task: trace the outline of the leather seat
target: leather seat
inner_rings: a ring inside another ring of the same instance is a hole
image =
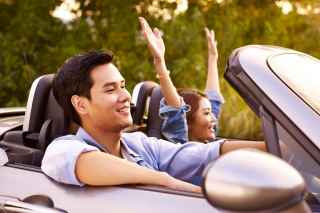
[[[34,147],[44,151],[50,142],[54,139],[60,136],[64,135],[68,133],[68,129],[70,125],[70,121],[64,116],[64,112],[57,102],[53,95],[52,89],[51,87],[54,75],[55,74],[47,74],[49,75],[44,75],[36,79],[33,83],[30,90],[28,99],[26,112],[23,126],[23,130],[26,135],[26,142],[30,141]]]
[[[155,137],[160,139],[163,138],[161,132],[161,128],[162,120],[159,116],[159,107],[161,98],[163,97],[160,86],[156,83],[151,81],[145,81],[136,85],[133,91],[132,98],[132,102],[137,106],[133,114],[133,120],[134,124],[139,125],[143,124],[147,127],[143,130],[147,135],[151,137]]]

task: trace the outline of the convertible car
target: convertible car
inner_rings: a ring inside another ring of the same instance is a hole
[[[222,212],[226,211],[239,212],[319,212],[320,186],[320,133],[318,129],[320,125],[320,61],[314,57],[293,50],[272,46],[250,45],[234,50],[229,58],[224,77],[239,93],[250,107],[261,119],[268,153],[245,149],[229,153],[208,165],[203,174],[204,178],[202,185],[203,195],[172,190],[155,186],[133,185],[113,187],[72,186],[58,183],[43,174],[40,167],[44,151],[50,142],[58,136],[75,132],[77,127],[65,117],[62,110],[57,104],[52,94],[51,87],[52,75],[41,76],[32,83],[26,108],[0,108],[0,212],[160,212]],[[149,136],[161,138],[160,128],[161,120],[158,115],[159,101],[162,95],[159,86],[153,82],[140,82],[135,88],[132,95],[134,126],[126,131],[142,130]]]

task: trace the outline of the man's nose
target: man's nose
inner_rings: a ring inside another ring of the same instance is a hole
[[[119,101],[123,102],[128,101],[130,102],[131,98],[131,96],[127,89],[123,89],[121,92],[119,99]]]

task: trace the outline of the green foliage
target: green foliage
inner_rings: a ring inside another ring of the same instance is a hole
[[[244,45],[256,43],[277,45],[295,49],[320,57],[320,52],[317,46],[320,36],[318,15],[300,15],[296,12],[297,6],[287,15],[283,14],[280,8],[276,6],[275,1],[267,0],[226,0],[219,4],[213,0],[189,1],[189,9],[183,13],[173,16],[177,4],[159,0],[159,7],[168,11],[173,18],[165,21],[162,16],[149,12],[149,7],[155,1],[147,0],[123,0],[119,1],[103,0],[92,1],[88,0],[79,1],[81,14],[79,18],[70,23],[66,24],[51,15],[52,11],[62,2],[58,0],[48,0],[44,1],[32,0],[0,0],[0,106],[11,106],[24,105],[27,99],[27,93],[32,81],[37,77],[45,73],[54,73],[65,59],[77,53],[94,49],[111,49],[116,55],[115,61],[127,80],[129,91],[138,82],[144,80],[156,80],[152,64],[152,60],[139,31],[137,17],[145,16],[152,26],[156,26],[163,30],[166,47],[166,59],[174,81],[178,87],[191,87],[203,89],[206,77],[206,43],[203,28],[207,26],[215,30],[219,51],[219,70],[222,77],[228,55],[236,48]],[[220,134],[225,137],[262,139],[259,120],[251,111],[233,89],[221,77],[221,86],[226,102],[224,106],[220,121]],[[318,1],[312,0],[299,1],[293,2],[303,5],[319,6]]]

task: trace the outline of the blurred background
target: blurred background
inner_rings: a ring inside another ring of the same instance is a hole
[[[152,26],[160,28],[163,32],[166,46],[166,58],[173,80],[177,87],[190,87],[203,89],[205,84],[207,60],[207,51],[204,28],[206,26],[215,30],[219,53],[219,68],[221,88],[226,101],[223,107],[220,122],[220,136],[255,140],[263,138],[258,119],[223,78],[223,74],[227,58],[234,49],[247,44],[271,44],[295,49],[320,58],[320,0],[282,0],[278,1],[266,0],[63,0],[0,0],[0,107],[11,106],[25,106],[29,89],[33,80],[44,73],[54,73],[66,58],[78,53],[94,49],[111,49],[115,55],[115,62],[126,79],[129,91],[132,91],[134,84],[144,80],[156,80],[150,55],[139,31],[138,16],[144,16]]]

